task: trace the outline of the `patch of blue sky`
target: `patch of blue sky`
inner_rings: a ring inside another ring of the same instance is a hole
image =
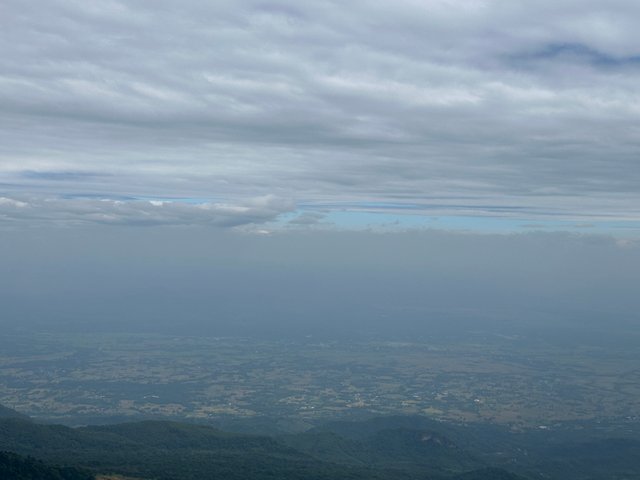
[[[367,229],[368,228],[388,230],[423,229],[462,230],[493,232],[492,233],[517,231],[522,221],[509,218],[497,217],[463,216],[403,214],[380,212],[341,211],[330,213],[325,217],[325,221],[333,224],[339,228]]]
[[[614,56],[592,48],[584,44],[576,43],[551,43],[540,50],[511,56],[509,60],[513,63],[521,63],[533,60],[540,60],[549,59],[553,60],[560,59],[567,62],[567,58],[573,57],[575,60],[585,62],[597,67],[615,67],[636,66],[640,66],[640,56],[635,55],[627,56]]]

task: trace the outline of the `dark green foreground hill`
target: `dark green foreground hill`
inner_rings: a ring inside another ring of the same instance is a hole
[[[29,417],[3,405],[0,405],[0,419],[12,418],[16,418],[25,420],[29,420]]]
[[[25,457],[9,452],[0,452],[0,479],[5,480],[91,480],[95,477],[90,474],[71,467],[58,467],[46,465],[42,462],[31,457]]]
[[[520,478],[504,470],[491,469],[441,434],[421,429],[394,428],[375,432],[371,435],[354,440],[329,432],[315,432],[282,438],[224,432],[208,426],[159,421],[148,421],[116,425],[73,428],[57,425],[39,424],[14,415],[7,415],[0,419],[0,450],[35,457],[50,465],[61,465],[65,467],[48,467],[30,458],[23,461],[45,472],[79,476],[40,477],[44,479],[75,480],[88,478],[79,469],[85,469],[95,474],[118,474],[138,478],[160,480],[341,480],[442,480],[515,480]],[[22,457],[8,456],[9,460],[20,463]],[[0,475],[1,480],[15,478]]]
[[[0,449],[2,453],[0,480],[43,479],[68,480],[87,479],[96,474],[116,474],[147,480],[507,480],[542,478],[553,480],[640,480],[640,439],[631,432],[625,437],[615,438],[597,429],[569,425],[565,428],[515,431],[497,425],[475,424],[460,425],[438,422],[425,417],[377,417],[366,420],[330,422],[302,433],[276,436],[230,433],[209,426],[163,421],[149,421],[77,428],[37,423],[9,409],[0,409]]]
[[[561,428],[514,431],[497,425],[479,424],[456,425],[418,416],[380,417],[357,421],[338,421],[325,424],[302,433],[274,436],[231,433],[203,425],[161,421],[150,421],[78,428],[37,423],[7,408],[0,408],[0,449],[3,453],[0,480],[43,479],[67,480],[88,479],[93,474],[116,474],[148,480],[507,480],[542,478],[554,480],[640,480],[640,438],[626,424],[627,436],[614,437],[600,429],[582,425]]]

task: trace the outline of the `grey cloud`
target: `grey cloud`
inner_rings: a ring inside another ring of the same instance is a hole
[[[546,216],[640,218],[636,205],[640,204],[637,119],[640,109],[639,33],[634,21],[640,14],[640,5],[631,1],[514,2],[505,0],[478,1],[320,2],[259,1],[175,2],[108,1],[97,4],[68,0],[49,1],[34,9],[24,2],[8,0],[0,8],[0,176],[8,195],[30,193],[53,195],[88,193],[133,197],[202,197],[237,203],[256,196],[272,195],[308,203],[349,203],[402,201],[411,204],[435,204],[455,215],[462,210],[445,200],[455,196],[469,200],[469,211],[484,211],[483,205],[495,205],[494,213],[529,212],[527,218]],[[83,171],[84,179],[68,174]]]
[[[97,173],[89,173],[77,171],[25,171],[20,173],[24,178],[31,179],[51,181],[82,181],[96,177],[105,176]]]

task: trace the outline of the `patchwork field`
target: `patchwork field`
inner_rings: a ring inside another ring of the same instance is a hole
[[[555,422],[594,420],[605,422],[636,422],[640,406],[640,372],[637,347],[632,343],[625,349],[609,350],[602,346],[552,344],[525,338],[494,335],[453,340],[417,339],[411,342],[367,341],[358,342],[318,341],[313,339],[270,341],[239,338],[185,337],[155,335],[93,334],[57,335],[39,334],[3,335],[0,352],[0,402],[33,416],[72,424],[107,419],[122,419],[153,416],[208,420],[229,417],[257,417],[284,418],[301,422],[365,413],[384,414],[424,414],[437,418],[460,421],[488,421],[520,427],[552,428]]]

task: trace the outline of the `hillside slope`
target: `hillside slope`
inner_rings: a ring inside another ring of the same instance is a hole
[[[32,455],[52,463],[89,468],[93,473],[109,474],[114,473],[133,477],[163,480],[225,480],[242,479],[261,480],[265,479],[330,480],[342,479],[361,480],[419,480],[455,478],[455,474],[481,467],[475,462],[465,465],[469,456],[443,437],[435,436],[425,437],[425,432],[402,430],[379,432],[363,443],[342,438],[342,445],[348,445],[357,461],[347,460],[344,455],[334,454],[320,455],[305,447],[302,436],[286,442],[272,437],[228,433],[207,426],[168,422],[150,421],[107,426],[72,428],[56,425],[42,425],[16,418],[0,419],[0,450],[10,450],[23,455]],[[500,470],[500,476],[486,472],[485,479],[518,478]],[[462,461],[457,460],[456,455],[461,455]]]
[[[31,457],[25,457],[9,452],[0,452],[0,479],[7,480],[92,480],[94,475],[69,467],[58,467],[47,465],[42,462]]]

